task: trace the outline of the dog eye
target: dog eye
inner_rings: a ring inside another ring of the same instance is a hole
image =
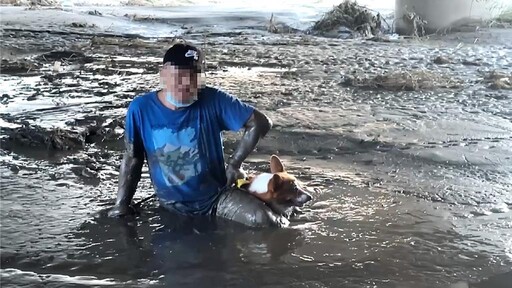
[[[294,192],[299,192],[300,189],[299,188],[297,184],[295,183],[294,182],[292,187]]]

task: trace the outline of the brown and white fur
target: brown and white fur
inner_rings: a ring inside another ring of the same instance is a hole
[[[270,158],[270,173],[263,173],[247,177],[248,183],[242,186],[244,188],[250,193],[264,202],[272,208],[277,213],[288,215],[296,211],[305,204],[313,199],[311,195],[305,190],[297,179],[286,171],[283,164],[277,155],[272,155]]]

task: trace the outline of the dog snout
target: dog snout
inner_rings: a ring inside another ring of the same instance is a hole
[[[314,199],[313,198],[308,192],[302,191],[299,195],[297,202],[301,205],[303,205],[308,202]]]

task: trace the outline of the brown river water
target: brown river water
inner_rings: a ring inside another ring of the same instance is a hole
[[[512,29],[489,29],[426,39],[403,39],[389,42],[354,39],[341,40],[294,34],[270,34],[260,29],[261,14],[238,20],[238,27],[213,28],[209,26],[190,28],[166,21],[140,21],[145,33],[166,25],[188,30],[187,37],[201,45],[207,53],[206,83],[219,86],[261,109],[273,119],[275,126],[244,165],[248,171],[266,171],[270,154],[278,153],[292,173],[315,190],[314,199],[286,229],[253,230],[230,222],[201,219],[182,219],[161,209],[153,199],[143,203],[140,216],[116,220],[104,216],[114,202],[122,150],[123,118],[127,105],[136,94],[158,88],[158,65],[170,39],[164,36],[157,38],[134,36],[136,24],[116,15],[116,22],[126,21],[125,30],[108,31],[105,17],[81,15],[97,28],[63,23],[73,17],[58,11],[26,11],[16,16],[2,10],[2,62],[0,80],[1,172],[1,287],[338,287],[511,287],[512,277],[512,89],[487,78],[494,71],[512,81]],[[424,89],[391,88],[365,84],[364,79],[393,74],[392,79],[429,72]],[[136,196],[137,201],[153,194],[146,168]],[[231,153],[240,134],[225,134],[225,152]],[[440,55],[449,61],[433,61]]]

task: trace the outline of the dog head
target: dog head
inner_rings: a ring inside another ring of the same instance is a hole
[[[292,206],[301,207],[314,198],[305,190],[297,179],[286,171],[282,162],[275,154],[270,157],[270,173],[264,173],[256,176],[250,177],[249,181],[250,181],[249,191],[262,200],[266,202],[290,207]]]
[[[280,159],[276,155],[272,155],[270,159],[270,169],[273,177],[269,180],[268,187],[269,200],[280,205],[301,207],[305,204],[313,199],[311,195],[302,187],[300,181],[286,171],[284,166]]]

